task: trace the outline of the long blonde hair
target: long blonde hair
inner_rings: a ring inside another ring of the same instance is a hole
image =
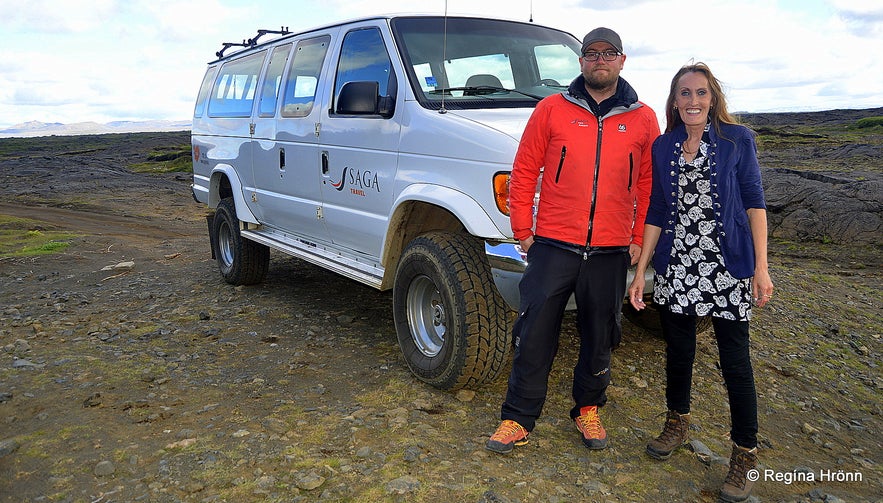
[[[715,130],[720,133],[720,124],[739,124],[738,120],[728,112],[725,96],[720,82],[713,74],[710,69],[705,63],[697,62],[698,63],[682,66],[672,79],[669,93],[666,103],[666,127],[665,132],[669,132],[684,122],[674,107],[679,79],[686,74],[693,72],[701,73],[707,78],[710,93],[712,97],[709,118]]]

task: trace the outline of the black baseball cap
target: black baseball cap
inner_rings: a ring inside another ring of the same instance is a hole
[[[605,27],[598,27],[589,32],[583,39],[582,52],[584,53],[591,44],[600,41],[606,42],[613,46],[620,53],[624,52],[620,36],[614,31]]]

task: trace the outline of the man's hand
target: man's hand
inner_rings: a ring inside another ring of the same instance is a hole
[[[519,241],[521,247],[525,254],[526,253],[527,253],[529,248],[534,243],[534,239],[533,235],[532,235],[527,238]]]

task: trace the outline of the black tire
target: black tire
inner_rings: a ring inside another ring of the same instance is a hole
[[[214,253],[219,267],[220,272],[226,282],[235,285],[250,285],[262,282],[268,270],[270,254],[269,248],[265,245],[243,238],[240,233],[239,221],[236,213],[233,198],[224,198],[218,205],[212,223],[213,243],[215,247]]]
[[[442,232],[433,232],[414,239],[406,248],[397,267],[393,290],[393,311],[399,345],[410,369],[418,378],[439,389],[448,390],[477,386],[495,379],[504,366],[509,347],[509,312],[493,283],[489,267],[477,239],[471,236]]]
[[[640,311],[635,310],[630,304],[625,304],[623,308],[623,314],[628,321],[637,327],[648,333],[661,337],[662,331],[658,310],[654,305],[648,302],[647,307]],[[703,333],[712,327],[712,320],[710,316],[705,316],[697,319],[697,334]]]

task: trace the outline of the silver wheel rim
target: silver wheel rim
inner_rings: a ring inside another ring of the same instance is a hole
[[[446,314],[441,295],[432,280],[424,274],[413,279],[409,286],[406,305],[407,313],[411,334],[417,349],[427,357],[436,357],[443,347],[446,330]]]
[[[234,258],[231,230],[230,226],[226,222],[222,222],[218,230],[218,249],[219,257],[224,267],[228,268],[232,266]]]

